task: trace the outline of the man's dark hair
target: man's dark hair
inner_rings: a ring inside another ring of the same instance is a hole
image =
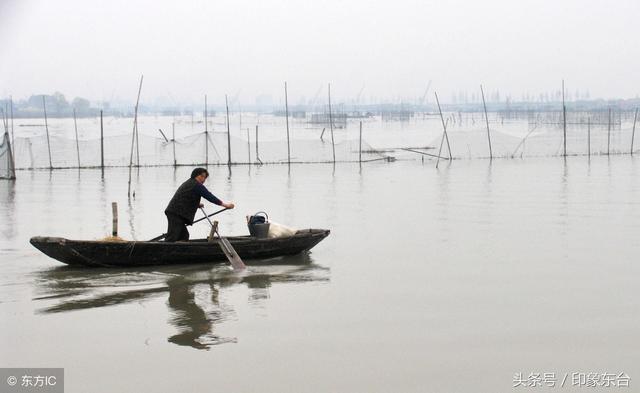
[[[208,171],[204,168],[199,167],[194,169],[191,174],[191,179],[195,179],[198,176],[204,173],[208,179],[209,175]]]

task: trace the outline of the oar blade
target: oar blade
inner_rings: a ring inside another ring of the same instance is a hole
[[[219,237],[219,243],[221,248],[232,266],[234,270],[242,270],[246,268],[246,266],[235,250],[231,244],[227,239],[223,237]]]

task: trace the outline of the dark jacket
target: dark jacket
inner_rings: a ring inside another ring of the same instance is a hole
[[[189,224],[193,223],[196,213],[200,203],[200,195],[195,192],[195,188],[198,183],[195,179],[189,179],[183,183],[176,191],[165,210],[165,214],[177,216],[185,220]]]
[[[220,200],[208,191],[204,186],[194,179],[187,179],[177,190],[165,210],[165,214],[170,215],[177,216],[183,219],[190,226],[193,222],[200,203],[201,197],[205,197],[209,201],[218,205],[223,204]]]

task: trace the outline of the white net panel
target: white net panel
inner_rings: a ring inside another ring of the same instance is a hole
[[[564,154],[565,144],[564,130],[561,118],[551,122],[536,120],[532,121],[510,120],[493,117],[489,122],[492,156],[501,158],[559,156]],[[586,155],[627,154],[631,152],[631,144],[634,131],[632,119],[609,123],[605,120],[590,122],[586,119],[573,119],[568,116],[566,134],[566,152],[567,156]],[[447,127],[453,158],[488,158],[490,154],[486,124],[483,117],[476,120],[475,124],[470,125],[465,122],[459,122]],[[442,135],[441,130],[439,135],[431,140],[430,146],[439,147]],[[443,156],[448,155],[445,142],[442,153]],[[633,150],[638,150],[635,142]]]
[[[256,125],[241,129],[236,124],[227,135],[225,120],[217,117],[208,120],[208,132],[200,131],[190,133],[191,129],[204,128],[204,123],[183,118],[177,119],[157,117],[140,119],[137,143],[133,143],[133,164],[144,166],[159,166],[208,164],[228,164],[230,154],[232,164],[267,163],[308,163],[333,161],[340,162],[368,161],[387,158],[385,154],[378,151],[365,140],[339,129],[334,130],[332,147],[331,130],[314,127],[306,128],[304,121],[300,121],[296,129],[290,129],[290,139],[288,148],[283,118],[273,117],[260,120],[256,144]],[[101,167],[102,163],[106,166],[128,166],[132,156],[132,130],[125,134],[115,135],[113,129],[101,140],[99,136],[99,123],[85,118],[82,125],[85,132],[80,132],[77,141],[73,134],[73,123],[65,119],[51,119],[49,126],[50,134],[48,139],[42,125],[36,120],[25,120],[30,135],[16,137],[15,155],[17,168],[31,169],[44,168]],[[105,125],[116,126],[121,133],[125,127],[121,119],[110,118],[105,120]],[[173,140],[172,122],[175,126],[178,136]],[[93,129],[89,136],[85,129],[89,127]],[[163,128],[163,133],[154,131]]]
[[[9,134],[5,132],[0,143],[0,179],[15,179],[15,171],[12,151]]]
[[[284,116],[244,113],[235,113],[230,116],[228,135],[225,115],[219,114],[209,117],[206,122],[193,116],[144,116],[139,119],[138,143],[133,148],[133,165],[156,166],[211,164],[228,164],[230,154],[232,164],[265,163],[309,163],[374,161],[392,158],[401,159],[435,158],[442,139],[442,122],[438,114],[415,114],[398,119],[382,115],[342,119],[343,123],[334,128],[332,137],[330,128],[309,114],[289,119],[289,144],[287,140],[286,124]],[[131,158],[132,134],[132,118],[104,118],[104,153],[101,159],[100,119],[78,119],[78,138],[76,142],[73,119],[50,119],[48,139],[42,119],[21,119],[16,134],[13,159],[17,168],[45,168],[100,167],[103,159],[105,166],[128,166]],[[509,115],[496,112],[488,114],[493,156],[502,158],[556,156],[564,153],[564,136],[561,112]],[[634,118],[626,113],[609,120],[608,113],[568,113],[566,143],[567,155],[606,154],[630,153]],[[446,113],[445,118],[453,159],[489,158],[489,147],[484,113]],[[444,158],[449,156],[446,142],[441,153]],[[7,161],[3,160],[3,172],[7,171]],[[362,141],[359,135],[362,122]]]

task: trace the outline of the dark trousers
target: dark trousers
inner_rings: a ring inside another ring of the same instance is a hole
[[[186,227],[187,223],[184,219],[178,216],[170,214],[166,214],[168,222],[168,226],[167,233],[165,237],[165,242],[185,241],[189,241],[189,233]]]

